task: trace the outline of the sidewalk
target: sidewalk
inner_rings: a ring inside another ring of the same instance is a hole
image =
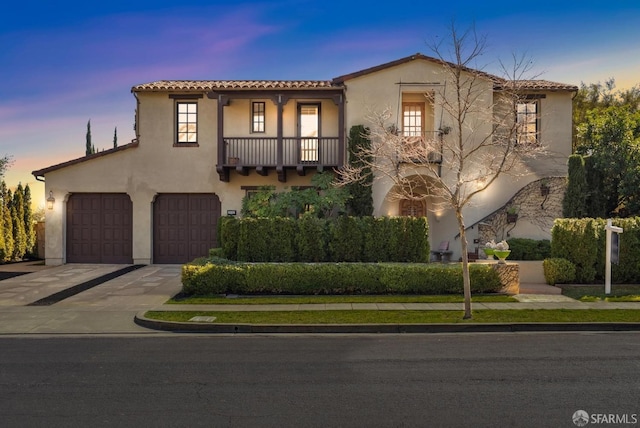
[[[117,277],[47,306],[30,306],[36,301],[122,269],[124,265],[96,265],[74,264],[51,267],[38,262],[28,262],[0,266],[0,272],[29,273],[0,280],[0,334],[157,334],[163,331],[240,332],[276,332],[359,333],[376,332],[495,331],[548,330],[554,326],[538,324],[498,325],[471,324],[404,326],[364,325],[302,326],[213,325],[207,322],[163,323],[146,319],[144,315],[148,310],[171,311],[320,311],[343,310],[440,310],[463,311],[463,303],[369,303],[246,305],[176,305],[165,303],[181,290],[180,265],[148,265]],[[580,302],[561,295],[559,288],[541,284],[521,284],[521,291],[525,293],[514,296],[520,302],[504,303],[473,303],[473,310],[538,309],[640,309],[640,303]],[[585,330],[619,330],[640,329],[640,322],[621,325],[582,324],[571,328]],[[567,329],[567,325],[554,327]]]

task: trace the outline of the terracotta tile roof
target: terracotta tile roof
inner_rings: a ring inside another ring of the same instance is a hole
[[[525,90],[550,90],[554,91],[556,90],[577,91],[579,86],[550,81],[546,80],[525,80],[518,82],[521,88]],[[495,88],[499,90],[500,85],[496,83]]]
[[[338,89],[343,87],[345,81],[368,74],[416,60],[423,60],[441,64],[455,65],[435,58],[418,53],[413,55],[335,78],[331,81],[317,80],[163,80],[137,85],[132,88],[131,92],[151,92],[156,91],[160,92],[171,91],[196,92],[207,92],[217,90],[273,90]],[[525,90],[557,90],[578,91],[578,86],[544,80],[524,80],[519,82]],[[506,80],[499,77],[482,71],[464,67],[464,70],[486,78],[494,82],[494,88],[500,91]]]
[[[224,89],[243,90],[294,89],[335,89],[341,87],[330,81],[318,81],[304,80],[300,81],[270,80],[163,80],[154,82],[137,85],[132,88],[132,92],[169,91],[179,91],[196,92],[217,90]]]
[[[428,61],[440,64],[456,65],[418,53],[413,55],[373,67],[340,76],[332,80],[161,80],[154,82],[137,85],[131,88],[131,92],[162,92],[171,91],[194,92],[206,92],[218,90],[260,90],[279,89],[283,90],[294,89],[338,89],[343,87],[345,81],[412,61],[419,60]],[[578,91],[578,86],[544,80],[524,80],[519,82],[524,90]],[[493,81],[495,90],[501,90],[506,80],[492,74],[470,68],[464,67],[465,70]]]

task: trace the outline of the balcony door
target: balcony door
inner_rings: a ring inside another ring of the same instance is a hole
[[[298,104],[298,135],[300,143],[300,162],[318,162],[319,158],[320,117],[320,104]]]
[[[424,131],[424,103],[414,102],[403,102],[402,106],[403,114],[403,125],[402,132],[405,139],[406,149],[414,156],[410,156],[416,160],[421,158],[423,145]]]

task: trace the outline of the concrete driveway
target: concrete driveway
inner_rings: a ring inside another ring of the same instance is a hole
[[[30,272],[0,280],[0,334],[40,334],[56,333],[67,334],[88,333],[154,333],[136,325],[133,320],[136,313],[159,306],[181,290],[180,265],[148,265],[101,283],[55,303],[33,306],[34,302],[79,286],[95,283],[97,279],[111,275],[127,266],[120,265],[105,265],[71,264],[49,267],[36,262],[4,265],[0,266],[3,278],[23,272]]]

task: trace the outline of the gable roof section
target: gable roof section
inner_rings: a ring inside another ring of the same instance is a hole
[[[79,158],[68,161],[48,167],[38,170],[32,171],[32,175],[37,178],[45,176],[47,173],[61,169],[70,166],[90,161],[94,159],[109,155],[118,152],[126,150],[132,148],[138,147],[139,142],[134,140],[131,143],[120,146],[89,155]]]
[[[341,84],[348,80],[366,75],[411,62],[417,60],[423,60],[443,65],[447,64],[453,67],[454,63],[448,63],[442,60],[419,53],[396,60],[358,71],[334,78],[333,82]],[[464,67],[463,70],[475,73],[488,78],[496,78],[496,77],[480,71]]]
[[[411,62],[417,60],[423,60],[438,64],[456,67],[453,63],[447,62],[440,59],[424,55],[420,53],[416,54],[380,65],[372,67],[352,73],[334,78],[333,83],[337,85],[342,85],[345,81],[362,76]],[[578,86],[544,80],[523,80],[518,82],[518,86],[524,90],[550,90],[555,91],[559,90],[578,91]],[[486,78],[494,83],[494,90],[502,90],[507,80],[497,76],[478,70],[462,66],[462,70],[472,73],[478,76]]]

